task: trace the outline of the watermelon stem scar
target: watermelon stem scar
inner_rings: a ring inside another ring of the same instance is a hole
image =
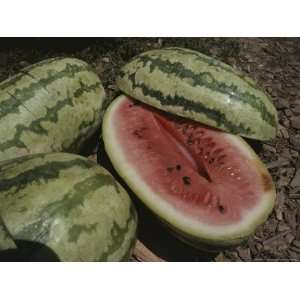
[[[138,198],[178,235],[187,240],[197,247],[202,242],[219,246],[238,244],[254,232],[257,226],[264,222],[274,205],[275,192],[272,180],[267,170],[248,144],[239,137],[214,129],[203,124],[166,113],[142,103],[136,106],[136,101],[126,96],[121,95],[111,104],[105,114],[103,125],[103,138],[106,151],[115,169]]]

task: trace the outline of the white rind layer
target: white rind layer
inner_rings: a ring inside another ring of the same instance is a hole
[[[128,185],[144,204],[166,223],[168,223],[176,230],[193,238],[214,244],[226,245],[235,244],[235,241],[244,239],[253,233],[257,227],[265,221],[272,210],[274,206],[275,196],[275,189],[273,187],[264,193],[256,206],[244,215],[241,222],[235,224],[225,225],[211,225],[203,223],[201,221],[189,218],[171,205],[166,201],[162,201],[158,195],[143,181],[138,173],[128,162],[122,150],[122,146],[119,142],[116,133],[116,129],[114,125],[115,116],[114,115],[118,106],[128,97],[121,95],[113,101],[106,111],[103,122],[103,137],[106,151],[115,169]],[[261,172],[268,174],[267,170],[255,153],[242,138],[230,134],[226,134],[226,138],[237,145],[253,162]]]

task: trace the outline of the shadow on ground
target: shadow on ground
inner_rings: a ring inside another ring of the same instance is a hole
[[[139,204],[140,201],[138,199],[134,199],[138,212],[139,219],[138,236],[140,241],[155,254],[166,261],[185,262],[192,261],[190,262],[201,261],[213,261],[215,256],[219,253],[210,253],[198,250],[182,242],[178,239],[157,220],[153,214]]]
[[[0,251],[0,262],[52,262],[56,262],[60,261],[56,254],[48,247],[40,243],[36,242],[27,241],[21,240],[14,240],[14,241],[18,249],[12,249]]]

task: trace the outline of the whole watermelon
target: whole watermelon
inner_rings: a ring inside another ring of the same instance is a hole
[[[14,241],[18,245],[19,241],[37,242],[50,248],[58,257],[62,261],[121,261],[128,260],[136,239],[137,217],[135,209],[127,193],[106,170],[92,161],[78,155],[63,153],[50,153],[25,156],[11,160],[1,161],[0,167],[0,250],[15,248]]]
[[[10,159],[28,154],[50,152],[79,152],[85,140],[95,132],[102,120],[102,106],[105,96],[104,89],[98,76],[86,62],[72,58],[53,58],[35,64],[24,69],[18,74],[0,83],[0,160]]]

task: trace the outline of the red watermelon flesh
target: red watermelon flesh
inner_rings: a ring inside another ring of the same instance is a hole
[[[242,223],[245,216],[255,210],[261,201],[269,201],[268,207],[272,206],[274,195],[273,183],[269,174],[250,147],[240,138],[189,120],[173,116],[124,96],[109,114],[112,121],[109,126],[112,133],[109,138],[114,140],[113,144],[122,159],[118,162],[118,157],[112,157],[112,162],[118,165],[118,169],[125,179],[126,168],[130,167],[139,178],[138,182],[134,183],[133,175],[128,176],[129,186],[136,185],[140,182],[146,183],[155,198],[171,207],[182,215],[197,222],[217,227]],[[154,198],[148,193],[149,202]],[[264,197],[267,193],[271,193],[271,197]],[[105,140],[105,144],[111,142]]]

